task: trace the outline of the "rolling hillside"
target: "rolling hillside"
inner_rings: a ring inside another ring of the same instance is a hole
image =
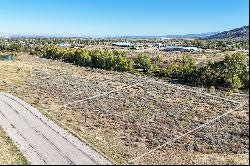
[[[237,28],[229,31],[225,31],[211,36],[204,39],[249,39],[249,26],[242,26],[244,27]]]

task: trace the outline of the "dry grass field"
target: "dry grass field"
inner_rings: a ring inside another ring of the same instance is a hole
[[[206,89],[170,84],[162,80],[158,82],[153,78],[138,76],[126,73],[121,73],[96,69],[82,68],[61,62],[43,59],[26,55],[21,55],[13,62],[0,62],[0,90],[14,95],[28,102],[39,109],[48,116],[90,144],[117,164],[233,164],[249,164],[249,142],[249,102],[242,107],[238,107],[242,102],[248,100],[249,96],[248,92],[231,94],[216,91],[212,94],[202,94],[208,93]],[[224,114],[227,115],[199,129],[194,129]],[[159,147],[192,130],[194,131],[165,146]],[[155,150],[140,158],[136,158],[152,150]],[[228,115],[229,111],[234,111]]]

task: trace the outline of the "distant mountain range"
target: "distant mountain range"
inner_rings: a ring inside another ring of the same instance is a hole
[[[225,31],[220,33],[215,34],[211,36],[205,37],[205,39],[249,39],[249,26],[242,26],[244,27],[237,28],[229,31]]]
[[[125,39],[213,39],[237,39],[249,39],[249,26],[242,26],[244,27],[234,29],[229,31],[219,32],[210,32],[198,34],[193,34],[179,35],[175,35],[155,36],[127,36],[107,37],[86,37],[88,36],[82,37],[68,37],[64,36],[67,38],[102,38]],[[7,36],[0,36],[0,38],[4,38],[2,37],[9,38],[47,38],[56,37],[56,35],[54,37],[53,35],[47,36],[43,36],[19,35],[12,35],[12,36],[5,37]],[[57,35],[57,37],[61,38],[60,37],[60,35]],[[64,37],[62,36],[61,36],[62,38]]]
[[[219,32],[207,32],[209,33],[194,34],[178,35],[174,35],[158,36],[124,36],[114,37],[116,38],[131,39],[151,39],[154,38],[152,39],[156,38],[154,39],[165,38],[175,39],[180,38],[202,38],[211,36],[216,34]]]
[[[193,34],[179,35],[168,35],[165,37],[172,38],[202,38],[211,36],[216,34],[219,32],[208,32],[206,33],[197,34]]]
[[[187,39],[189,38],[194,39],[238,39],[236,40],[245,39],[249,39],[249,26],[242,26],[244,27],[234,29],[229,31],[219,32],[210,32],[198,34],[193,34],[179,35],[175,35],[157,36],[122,36],[116,37],[114,38],[132,39],[152,39],[152,38],[156,39],[165,38],[176,39],[180,38]]]

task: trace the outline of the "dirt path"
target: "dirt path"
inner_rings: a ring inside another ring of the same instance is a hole
[[[17,146],[31,164],[61,164],[65,165],[80,164],[89,164],[93,165],[102,164],[112,164],[99,154],[86,145],[82,143],[76,138],[61,128],[41,114],[39,111],[23,101],[15,97],[5,93],[0,93],[0,126],[4,129],[7,134]]]

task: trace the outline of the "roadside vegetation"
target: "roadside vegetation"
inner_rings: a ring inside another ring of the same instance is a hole
[[[11,141],[6,135],[0,127],[0,161],[1,165],[26,165],[29,163],[26,160],[12,143]]]
[[[217,62],[200,65],[195,63],[195,61],[188,55],[174,61],[166,65],[162,65],[163,63],[160,56],[157,56],[156,60],[152,60],[149,54],[143,53],[134,58],[129,58],[126,53],[112,50],[93,50],[79,49],[61,48],[54,46],[50,46],[42,49],[37,49],[33,54],[39,55],[44,58],[57,60],[61,60],[65,62],[74,64],[79,66],[96,68],[124,72],[138,73],[157,76],[162,78],[173,79],[177,79],[179,82],[186,83],[197,86],[205,86],[211,88],[223,88],[237,90],[239,89],[244,90],[249,89],[249,69],[248,71],[246,56],[239,53],[235,53],[231,55],[226,55],[224,60]]]

